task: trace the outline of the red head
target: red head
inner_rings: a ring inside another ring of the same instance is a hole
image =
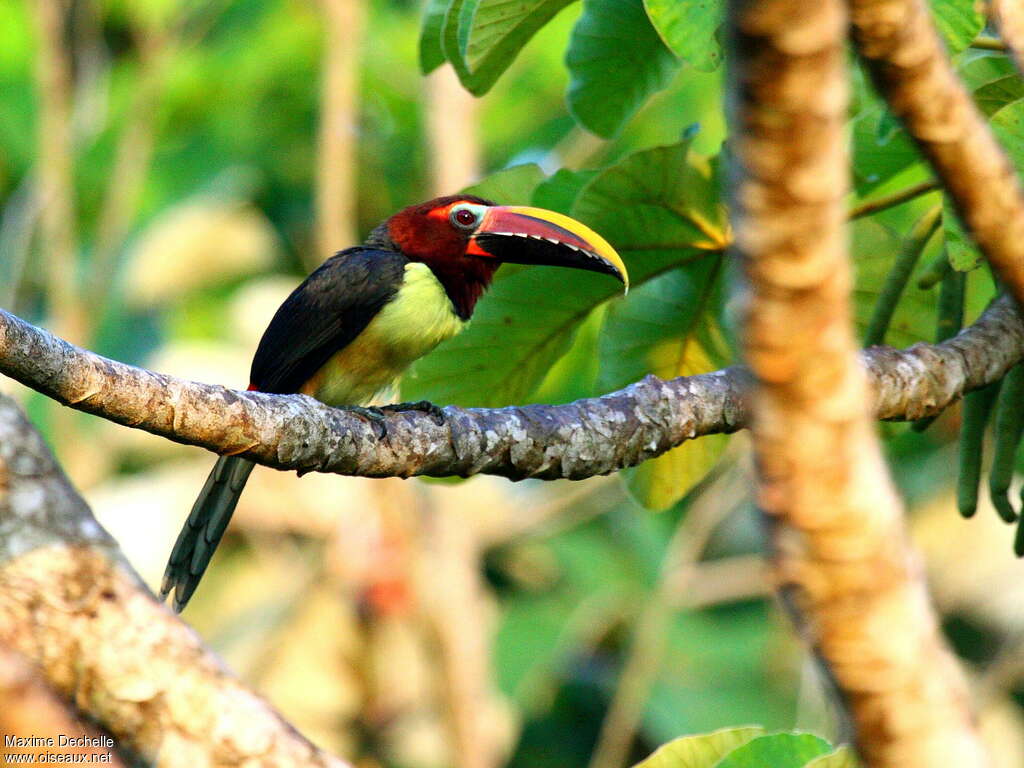
[[[442,283],[461,316],[468,319],[476,302],[500,265],[505,262],[570,267],[612,274],[628,285],[626,268],[612,247],[596,233],[567,216],[537,208],[502,206],[472,195],[457,195],[439,198],[403,209],[388,220],[386,226],[388,237],[406,257],[429,265]]]

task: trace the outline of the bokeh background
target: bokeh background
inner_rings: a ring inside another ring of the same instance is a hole
[[[192,379],[244,387],[252,352],[275,307],[311,268],[403,206],[460,189],[512,166],[534,162],[544,173],[606,166],[634,152],[691,137],[695,151],[715,155],[725,139],[721,72],[685,67],[611,140],[580,128],[566,106],[565,44],[582,8],[571,4],[537,34],[491,91],[478,100],[465,93],[447,66],[424,78],[418,66],[422,7],[402,0],[73,0],[67,3],[0,0],[0,306],[109,357]],[[316,742],[361,766],[619,768],[675,736],[748,723],[837,734],[818,677],[768,593],[759,522],[750,501],[745,439],[739,434],[717,445],[704,480],[663,512],[648,511],[616,476],[570,483],[512,483],[486,476],[465,482],[379,481],[256,470],[214,564],[184,616],[229,665]],[[924,435],[886,424],[887,446],[953,642],[978,680],[982,723],[1004,766],[1024,765],[1024,586],[1005,531],[989,509],[969,524],[955,516],[951,499],[958,415],[955,408]],[[211,455],[65,410],[4,380],[0,387],[20,398],[99,517],[150,585],[157,586],[172,542],[212,462]],[[583,329],[568,356],[529,394],[528,401],[562,402],[592,391],[595,326]],[[892,256],[889,247],[928,206],[917,202],[886,214],[862,233],[861,274],[876,274]],[[883,178],[864,177],[857,191],[882,194],[924,177],[912,164]],[[931,335],[931,314],[899,317],[890,340],[901,344]],[[872,137],[881,136],[877,106],[864,96]]]

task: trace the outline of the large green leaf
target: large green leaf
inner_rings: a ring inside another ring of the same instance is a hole
[[[578,327],[598,305],[621,294],[621,286],[608,276],[589,272],[556,270],[544,267],[502,268],[490,291],[479,304],[469,328],[419,361],[403,383],[403,396],[464,405],[497,406],[523,402],[570,345]],[[605,236],[622,255],[635,286],[674,267],[722,249],[726,237],[724,213],[717,200],[717,183],[711,162],[690,152],[686,143],[640,152],[600,173],[582,189],[573,208],[573,215]]]
[[[980,32],[984,26],[984,17],[980,10],[980,6],[973,0],[930,0],[936,24],[950,50],[955,53],[965,49]]]
[[[597,385],[602,392],[618,389],[650,373],[665,379],[702,373],[720,368],[728,356],[719,329],[721,257],[708,256],[650,281],[610,308],[599,342],[600,366]],[[728,441],[726,435],[714,435],[690,442],[622,473],[628,489],[638,502],[650,509],[661,510],[672,506],[707,475],[717,462]]]
[[[975,100],[979,108],[985,115],[990,116],[1004,107],[1024,97],[1024,80],[1019,76],[1014,74],[1002,77],[984,84],[974,91]]]
[[[719,198],[719,184],[716,162],[690,151],[689,141],[639,152],[604,171],[583,188],[573,207],[573,215],[581,221],[597,229],[623,254],[635,284],[657,272],[707,252],[724,250],[729,241],[727,217]]]
[[[572,32],[566,59],[571,78],[567,96],[570,111],[579,123],[598,136],[613,137],[652,94],[666,87],[679,69],[680,63],[655,31],[644,9],[643,0],[584,0],[583,12]]]
[[[583,171],[573,171],[566,169],[559,169],[556,173],[538,185],[534,192],[533,205],[567,214],[571,212],[574,203],[583,187],[598,175],[598,171],[587,170]]]
[[[476,6],[479,0],[449,0],[440,37],[442,51],[446,60],[450,62],[464,87],[472,93],[477,93],[477,88],[464,57],[469,25]]]
[[[634,768],[712,768],[721,758],[752,740],[764,734],[764,729],[759,727],[739,727],[719,730],[712,733],[682,737],[663,745],[646,759],[637,764]]]
[[[1019,171],[1024,167],[1024,100],[1018,100],[1003,107],[991,116],[991,125],[996,135],[1010,156]]]
[[[420,67],[423,74],[428,74],[444,63],[445,55],[442,45],[442,33],[449,0],[428,0],[422,21],[419,45],[419,57]]]
[[[764,768],[768,765],[772,768],[802,768],[810,761],[833,750],[825,740],[811,734],[778,733],[758,737],[737,748],[716,764],[715,768]]]
[[[518,53],[537,31],[574,0],[453,0],[444,21],[444,30],[441,37],[444,56],[451,62],[466,89],[477,95],[486,93],[513,61]],[[428,8],[427,21],[432,21]]]
[[[722,60],[722,50],[715,36],[724,19],[724,3],[720,0],[644,0],[644,6],[652,24],[669,49],[680,59],[703,71],[711,71],[717,68]]]
[[[538,165],[532,163],[514,166],[495,172],[480,182],[465,188],[464,192],[495,201],[500,204],[509,205],[523,205],[531,202],[536,188],[545,180],[544,173]]]
[[[482,91],[486,91],[509,66],[519,51],[533,35],[561,10],[575,0],[481,0],[477,6],[468,28],[465,56],[469,68]]]
[[[901,126],[884,106],[872,95],[865,94],[863,109],[853,118],[852,125],[854,161],[853,165],[854,181],[858,194],[863,196],[915,163],[921,161],[920,154]]]

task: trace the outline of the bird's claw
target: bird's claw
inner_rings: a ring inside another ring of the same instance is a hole
[[[446,422],[446,417],[442,408],[428,401],[407,402],[377,407],[349,406],[343,409],[367,420],[373,427],[379,440],[387,439],[388,435],[386,420],[388,413],[397,413],[411,411],[418,411],[430,415],[436,424],[442,427]]]
[[[429,415],[438,426],[443,426],[446,422],[446,416],[444,410],[440,407],[426,400],[421,401],[407,402],[383,406],[379,409],[382,411],[397,412],[418,411]]]
[[[376,434],[377,439],[380,440],[387,438],[388,434],[386,423],[386,415],[381,408],[375,407],[347,406],[344,410],[355,414],[363,418],[370,423]]]

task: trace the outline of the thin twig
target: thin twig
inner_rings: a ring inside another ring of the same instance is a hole
[[[970,47],[975,49],[1002,52],[1006,52],[1008,49],[1007,44],[998,38],[987,36],[979,36],[971,42]]]
[[[930,192],[940,190],[941,186],[936,180],[929,180],[881,197],[860,203],[849,211],[849,220],[855,220],[903,204]]]

